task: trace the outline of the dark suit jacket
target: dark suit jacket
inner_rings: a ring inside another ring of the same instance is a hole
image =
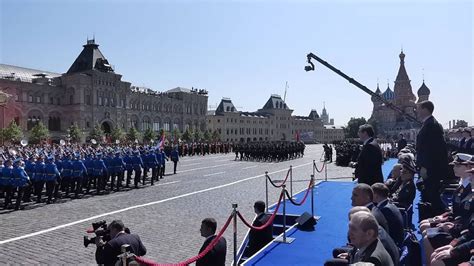
[[[361,257],[361,262],[368,262],[372,263],[376,266],[392,266],[394,265],[392,260],[390,256],[379,239],[375,241],[366,248]],[[354,261],[351,263],[355,263],[360,261]]]
[[[431,116],[423,124],[417,136],[416,142],[417,164],[419,167],[423,167],[427,169],[427,174],[431,183],[438,183],[448,175],[448,159],[447,146],[444,137],[444,132],[442,126],[437,122],[435,118]]]
[[[128,234],[124,233],[120,234],[113,239],[107,242],[105,246],[97,248],[96,253],[96,260],[98,264],[115,265],[116,261],[118,260],[117,256],[121,254],[121,245],[128,244],[131,248],[133,253],[138,256],[142,256],[146,254],[146,249],[140,239],[138,235],[132,234]]]
[[[372,138],[362,147],[362,149],[357,160],[357,164],[355,170],[355,178],[357,178],[359,183],[365,183],[369,185],[379,182],[383,183],[383,176],[382,171],[383,157],[381,149],[377,142]]]
[[[387,198],[387,200],[380,202],[377,207],[382,213],[386,219],[389,229],[389,234],[398,246],[401,246],[404,238],[404,229],[403,218],[401,213],[397,206],[392,203],[391,204]]]
[[[400,251],[397,245],[387,232],[380,226],[379,227],[379,235],[378,237],[381,242],[386,250],[390,256],[395,266],[399,266],[400,255]]]
[[[272,225],[271,225],[262,230],[255,230],[251,229],[249,233],[248,253],[247,251],[245,255],[249,256],[253,255],[267,244],[273,240],[272,229]],[[265,224],[269,220],[270,216],[264,213],[260,213],[253,222],[253,226],[259,227]]]
[[[398,152],[401,152],[399,151],[407,146],[407,142],[406,140],[402,138],[402,139],[399,140],[397,144]]]
[[[196,262],[196,266],[224,266],[225,264],[226,252],[226,241],[224,237],[221,237],[218,242],[212,250],[208,252],[205,256],[197,261]],[[199,251],[200,254],[209,245],[216,236],[212,236],[207,239],[206,240]]]
[[[389,232],[389,228],[388,223],[385,217],[378,207],[376,207],[372,202],[365,206],[369,209],[376,219],[379,225],[383,227],[386,232]]]

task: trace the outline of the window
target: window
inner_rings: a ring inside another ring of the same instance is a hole
[[[32,95],[28,95],[28,102],[32,103],[33,101],[33,96]]]
[[[160,129],[160,123],[158,121],[154,121],[153,124],[153,130],[155,131],[159,131]]]
[[[164,130],[166,131],[170,131],[170,123],[169,122],[165,122],[164,125]]]
[[[70,95],[69,100],[70,104],[73,104],[73,95]]]

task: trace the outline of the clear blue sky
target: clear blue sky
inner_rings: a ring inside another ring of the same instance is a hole
[[[431,98],[436,104],[435,116],[446,126],[449,119],[463,119],[473,124],[473,3],[468,1],[230,1],[44,1],[1,0],[1,20],[0,63],[65,73],[80,52],[87,37],[95,36],[101,50],[124,80],[161,91],[179,86],[203,88],[209,90],[209,105],[216,105],[222,97],[230,97],[240,110],[254,111],[262,107],[271,93],[284,94],[285,81],[290,82],[286,100],[296,115],[306,115],[315,108],[320,114],[324,100],[329,113],[339,125],[346,124],[350,117],[359,116],[369,117],[372,107],[370,97],[324,67],[317,65],[317,71],[308,73],[303,70],[307,52],[315,53],[370,88],[375,89],[378,78],[383,91],[387,86],[387,78],[392,89],[399,65],[399,55],[402,45],[406,56],[406,66],[415,95],[422,82],[423,68],[427,86],[431,89]]]

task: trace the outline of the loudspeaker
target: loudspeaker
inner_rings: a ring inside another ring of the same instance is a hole
[[[304,212],[301,216],[296,219],[296,221],[298,224],[297,228],[300,230],[305,231],[314,231],[314,225],[316,224],[316,220],[315,219],[312,215],[307,212]]]

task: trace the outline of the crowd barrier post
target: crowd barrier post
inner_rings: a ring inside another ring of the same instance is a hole
[[[266,213],[268,213],[268,171],[266,171],[265,174],[264,179],[265,177],[265,184],[266,182],[265,186],[266,192],[265,191],[266,195],[266,199],[265,197],[266,200],[265,204],[266,208]]]
[[[323,165],[325,169],[325,181],[327,181],[327,163],[324,163]]]
[[[314,175],[311,175],[311,182],[310,180],[311,184],[311,213],[314,218],[314,195],[313,191],[314,185]]]
[[[290,165],[290,170],[289,168],[290,174],[290,194],[293,199],[292,185],[293,181],[292,180],[292,165]]]
[[[315,160],[313,160],[313,167],[312,168],[313,176],[315,176]]]
[[[238,205],[235,203],[232,204],[233,212],[233,258],[234,256],[233,265],[236,266],[237,264],[237,209]]]
[[[286,185],[282,185],[283,189],[283,236],[276,239],[275,241],[278,242],[288,244],[292,243],[294,240],[294,238],[290,238],[286,236],[286,196],[285,190],[286,192]]]

